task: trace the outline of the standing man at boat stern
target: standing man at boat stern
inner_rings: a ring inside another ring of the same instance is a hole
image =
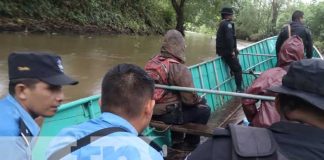
[[[165,34],[160,51],[161,52],[146,63],[145,69],[152,78],[157,84],[187,87],[194,87],[191,73],[185,63],[185,41],[181,33],[176,30],[170,30]],[[154,92],[154,97],[156,101],[156,106],[155,104],[153,119],[164,122],[168,124],[177,124],[190,123],[207,124],[210,114],[210,109],[206,103],[205,99],[200,97],[196,92],[172,91],[169,90],[156,88]],[[173,147],[176,148],[186,150],[192,150],[200,143],[200,137],[195,135],[187,134],[183,139],[183,134],[178,132],[172,132],[172,138],[174,143]]]
[[[40,116],[46,117],[53,116],[56,112],[58,107],[64,99],[64,95],[62,91],[62,85],[74,85],[79,83],[66,75],[63,71],[62,61],[60,57],[54,54],[40,53],[11,53],[8,58],[9,78],[9,94],[0,100],[0,160],[16,160],[31,159],[32,149],[40,130],[34,119]]]
[[[232,21],[234,18],[233,14],[233,9],[229,7],[224,7],[221,11],[222,21],[220,22],[216,37],[216,53],[220,56],[221,56],[224,61],[230,68],[234,75],[236,86],[236,91],[239,92],[243,92],[242,83],[242,70],[241,66],[237,57],[239,53],[238,49],[237,48],[237,44],[235,32],[235,27],[233,22]]]
[[[108,71],[102,80],[100,105],[102,114],[100,116],[83,123],[65,128],[53,139],[48,148],[46,155],[48,160],[69,159],[88,160],[92,159],[103,160],[162,160],[163,156],[138,136],[148,125],[151,119],[155,102],[153,98],[154,88],[154,82],[143,69],[135,65],[129,64],[120,64]]]

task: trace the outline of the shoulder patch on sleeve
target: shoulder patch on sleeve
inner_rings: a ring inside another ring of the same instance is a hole
[[[229,26],[227,27],[231,29],[232,28],[232,24],[230,23],[229,22],[227,26]]]

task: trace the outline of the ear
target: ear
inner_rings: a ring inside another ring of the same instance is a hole
[[[101,108],[102,105],[102,101],[101,96],[98,100],[98,103]]]
[[[15,87],[15,97],[20,100],[24,100],[27,99],[28,89],[28,87],[26,85],[22,84],[17,84]]]
[[[143,113],[151,118],[152,114],[153,116],[153,111],[155,104],[155,100],[149,100],[146,105],[145,108],[145,112]]]

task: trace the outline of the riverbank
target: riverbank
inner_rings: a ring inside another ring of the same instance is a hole
[[[129,28],[116,28],[108,25],[104,26],[92,25],[91,24],[83,25],[62,21],[42,20],[38,20],[26,18],[15,18],[17,19],[1,17],[0,20],[0,32],[15,32],[36,33],[65,34],[106,34],[110,35],[117,34],[137,34],[141,35],[154,34],[161,34],[160,32],[148,30],[144,31],[135,31]]]
[[[168,0],[163,0],[158,2],[148,1],[141,1],[134,3],[131,1],[108,1],[104,0],[88,1],[71,0],[69,1],[59,1],[44,0],[40,1],[28,1],[24,2],[8,1],[0,2],[0,32],[21,32],[44,33],[53,33],[98,34],[158,34],[163,33],[168,29],[175,27],[175,14],[171,5]]]
[[[158,31],[153,29],[141,30],[134,30],[128,27],[124,28],[117,28],[109,25],[103,26],[90,24],[84,25],[63,21],[43,20],[38,20],[27,18],[12,18],[0,17],[0,32],[13,32],[36,33],[59,34],[63,34],[67,35],[72,34],[82,35],[84,34],[99,35],[103,34],[110,35],[124,34],[131,35],[160,35],[164,33],[164,30],[160,30]],[[320,53],[324,53],[324,48],[323,42],[314,41],[315,46],[317,46]],[[239,40],[238,45],[239,49],[251,43],[250,41]],[[197,34],[195,32],[187,31],[186,32]],[[215,39],[215,35],[210,38]]]

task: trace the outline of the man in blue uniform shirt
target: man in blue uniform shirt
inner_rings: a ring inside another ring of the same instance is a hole
[[[101,116],[78,125],[63,129],[51,143],[48,148],[46,155],[48,160],[63,159],[89,159],[93,158],[98,159],[113,160],[121,159],[144,160],[163,160],[162,155],[159,153],[140,138],[138,136],[147,126],[151,119],[155,102],[153,99],[154,87],[154,82],[147,74],[144,70],[137,66],[129,64],[120,64],[110,70],[104,77],[102,83],[101,98],[100,103],[102,112]]]
[[[4,160],[27,159],[31,159],[32,148],[36,138],[33,138],[39,134],[39,127],[34,120],[36,117],[41,116],[45,117],[52,116],[56,113],[57,108],[64,99],[64,95],[61,88],[62,85],[73,85],[78,83],[77,81],[73,80],[64,74],[61,59],[60,57],[52,54],[38,53],[11,53],[8,58],[9,78],[9,93],[7,96],[0,100],[0,151],[1,149],[0,159]]]

